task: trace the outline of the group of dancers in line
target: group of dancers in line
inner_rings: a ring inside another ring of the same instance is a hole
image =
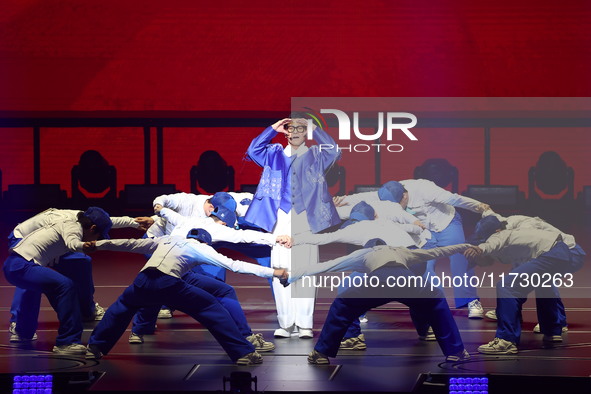
[[[98,359],[108,354],[133,320],[129,343],[143,343],[143,335],[153,333],[162,306],[188,314],[208,329],[234,363],[245,366],[263,362],[260,352],[272,351],[276,346],[251,330],[233,288],[222,280],[225,270],[270,278],[280,326],[274,331],[275,338],[313,338],[314,287],[304,287],[302,277],[330,272],[352,271],[351,277],[368,274],[385,284],[388,278],[435,275],[435,261],[446,256],[450,258],[451,276],[473,276],[475,265],[487,266],[496,261],[512,265],[512,272],[524,277],[543,274],[571,275],[583,266],[585,253],[572,237],[540,219],[519,215],[503,218],[486,204],[445,190],[426,180],[388,181],[376,191],[332,198],[323,175],[340,156],[336,143],[325,131],[313,125],[312,137],[319,145],[306,146],[308,120],[301,118],[285,118],[267,128],[251,142],[247,154],[263,171],[255,194],[221,192],[211,196],[182,193],[160,196],[153,201],[154,217],[112,217],[100,207],[90,207],[85,211],[49,209],[16,226],[9,238],[9,255],[2,268],[7,281],[17,287],[11,307],[10,342],[35,341],[41,296],[45,293],[60,322],[53,353]],[[441,288],[425,285],[400,288],[359,286],[344,287],[332,304],[313,351],[307,356],[310,364],[328,364],[340,349],[361,350],[368,348],[358,320],[369,310],[394,300],[407,305],[420,339],[437,341],[447,361],[462,361],[470,358]],[[567,328],[565,310],[556,286],[541,287],[530,281],[497,284],[497,306],[486,315],[497,319],[498,327],[494,340],[477,348],[483,354],[517,354],[521,330],[521,308],[530,292],[535,291],[540,331],[545,342],[558,342]],[[146,254],[149,258],[134,281],[106,311],[95,302],[90,254],[98,249]],[[468,281],[454,288],[455,308],[468,308],[468,318],[483,318],[484,313],[475,288]],[[319,263],[318,245],[334,242],[355,244],[362,247],[346,256]],[[467,243],[457,207],[483,214]],[[221,245],[233,245],[247,256],[253,249],[260,265],[232,259],[215,250]],[[137,239],[109,239],[110,228],[130,227],[146,229],[146,237]],[[86,346],[80,344],[84,320],[99,320]],[[287,146],[270,142],[279,134],[285,135]],[[250,244],[263,245],[266,254]]]

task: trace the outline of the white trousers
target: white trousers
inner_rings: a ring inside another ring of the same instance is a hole
[[[302,281],[298,280],[287,287],[282,286],[278,279],[274,277],[272,287],[276,305],[279,326],[286,329],[294,325],[307,329],[313,329],[313,317],[316,289],[302,287]],[[284,268],[291,270],[292,264],[313,262],[318,263],[319,255],[317,245],[299,245],[288,249],[276,244],[271,250],[271,267],[276,268]],[[287,213],[279,210],[276,224],[273,231],[273,235],[291,235],[295,232],[309,231],[306,212],[296,214],[291,211]]]

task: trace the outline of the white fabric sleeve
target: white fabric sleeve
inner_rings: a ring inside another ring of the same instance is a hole
[[[438,186],[434,183],[430,181],[425,181],[421,186],[421,191],[424,193],[423,198],[428,201],[437,202],[451,205],[455,207],[466,209],[474,212],[481,213],[481,203],[478,201],[471,198],[454,193],[452,193]]]
[[[59,230],[66,246],[70,251],[77,252],[83,252],[83,244],[82,240],[83,232],[81,225],[76,221],[68,220],[62,222],[59,224],[60,230]]]
[[[426,261],[441,258],[448,257],[457,253],[462,253],[473,245],[466,243],[460,244],[442,247],[438,247],[430,249],[415,249],[397,248],[395,252],[397,256],[393,261],[401,263],[407,266],[410,266],[414,264],[426,262]]]
[[[128,216],[125,216],[121,217],[111,217],[112,224],[114,225],[111,227],[115,229],[120,228],[139,228],[139,223],[136,222],[134,218]]]
[[[348,255],[317,264],[316,263],[308,264],[292,264],[292,270],[288,282],[291,283],[295,282],[303,276],[313,275],[328,272],[352,271],[367,272],[367,269],[364,263],[367,254],[374,250],[370,248],[363,248],[365,249],[360,249]]]
[[[486,242],[479,244],[478,247],[483,250],[484,254],[495,254],[499,252],[507,243],[511,232],[510,230],[503,230],[499,232],[492,235],[488,238]]]
[[[121,239],[101,240],[96,242],[96,246],[97,250],[102,250],[126,252],[144,254],[150,254],[154,252],[158,246],[158,242],[151,238],[143,238],[139,239]]]
[[[177,194],[163,195],[159,196],[155,198],[153,202],[153,206],[158,204],[164,206],[162,207],[173,209],[171,210],[177,211],[179,208],[187,199],[188,193],[175,193]]]
[[[360,236],[354,224],[331,233],[314,234],[309,231],[301,233],[294,237],[294,244],[297,245],[305,244],[314,245],[324,245],[337,242],[350,244],[361,245]]]
[[[415,216],[411,214],[402,208],[400,204],[389,201],[376,201],[369,204],[375,209],[379,219],[385,219],[393,221],[397,223],[406,224],[411,224],[418,220]]]
[[[373,191],[369,192],[363,192],[344,196],[343,203],[348,203],[351,208],[359,202],[364,201],[371,205],[372,201],[380,201],[377,191]]]
[[[224,241],[234,243],[253,243],[274,246],[277,236],[270,233],[265,233],[253,230],[238,230],[219,224],[215,223],[205,229],[208,230],[212,229],[211,234],[213,242]]]
[[[201,243],[197,251],[200,255],[200,262],[224,268],[233,272],[256,275],[260,277],[269,278],[273,277],[274,269],[238,260],[234,260],[226,256],[219,253],[212,248]],[[196,247],[191,244],[187,244],[187,247]]]
[[[169,208],[162,208],[159,215],[174,227],[181,225],[186,223],[188,219],[173,210]]]

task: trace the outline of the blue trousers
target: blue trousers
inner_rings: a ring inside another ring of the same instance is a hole
[[[397,301],[407,305],[419,320],[421,324],[427,324],[432,327],[442,351],[446,355],[455,354],[465,349],[458,329],[442,291],[438,289],[431,291],[428,287],[406,288],[388,288],[386,297],[373,297],[380,293],[374,289],[362,287],[351,287],[344,291],[342,295],[336,298],[331,306],[318,341],[314,349],[330,357],[336,357],[340,345],[351,323],[368,310],[385,304],[392,301]],[[386,283],[387,276],[410,276],[414,273],[403,266],[386,266],[373,271],[372,275],[379,277],[381,283]],[[359,298],[368,296],[373,298]]]
[[[428,244],[425,248],[447,246],[465,243],[464,231],[460,214],[456,210],[456,214],[448,226],[443,230],[439,232],[431,231],[432,237]],[[464,286],[454,288],[455,307],[460,308],[465,306],[472,301],[478,299],[476,288],[472,287],[468,284]],[[449,257],[451,273],[452,276],[462,276],[467,273],[468,277],[474,276],[474,268],[468,269],[468,260],[461,254],[456,254]],[[436,260],[430,260],[427,264],[426,275],[428,274],[432,276],[436,276],[435,267]]]
[[[536,289],[530,284],[519,280],[512,281],[513,277],[508,276],[505,280],[497,282],[497,328],[496,337],[519,344],[521,332],[521,311],[529,293]],[[574,273],[582,267],[584,260],[585,253],[578,245],[572,249],[562,242],[558,242],[553,248],[538,257],[520,265],[512,270],[511,273],[521,274],[525,277],[531,278],[533,274],[541,275],[545,273],[556,274]],[[541,331],[548,335],[560,335],[563,324],[556,299],[552,298],[539,299],[537,311]],[[552,292],[546,293],[551,296]]]
[[[45,294],[56,313],[60,324],[56,341],[58,346],[80,343],[83,329],[79,304],[76,289],[72,280],[49,268],[41,266],[13,252],[4,263],[3,270],[8,282],[27,291],[22,294],[21,303],[22,307],[39,311],[41,293]],[[23,338],[32,338],[37,328],[38,322],[38,311],[36,314],[28,313],[17,313],[16,325],[17,333]]]
[[[52,268],[73,281],[77,291],[81,314],[83,320],[94,320],[95,311],[94,294],[94,284],[92,274],[92,261],[90,257],[82,253],[69,253],[60,257],[58,264]],[[40,299],[32,305],[22,306],[22,299],[25,293],[33,291],[16,287],[10,309],[11,316],[9,322],[16,322],[18,313],[28,313],[27,322],[38,318],[39,312],[39,308],[35,309],[34,305],[40,305],[41,293],[35,292]],[[22,239],[16,238],[12,232],[8,238],[9,248],[15,245]],[[32,293],[24,297],[28,300],[32,300],[34,296]]]
[[[255,350],[254,346],[243,337],[231,316],[215,297],[204,290],[188,284],[183,280],[163,273],[154,269],[148,269],[139,273],[134,281],[112,305],[107,310],[104,317],[94,329],[89,340],[89,345],[95,345],[104,354],[108,354],[115,344],[125,331],[135,313],[142,307],[158,307],[163,304],[167,304],[189,315],[207,328],[233,361]]]
[[[252,332],[247,322],[244,312],[238,300],[234,288],[226,283],[208,276],[190,271],[181,278],[188,284],[203,290],[215,297],[220,304],[226,309],[235,323],[243,337],[251,336]],[[147,334],[151,334],[154,332],[158,313],[160,306],[151,306],[140,309],[134,318],[132,330],[134,333],[142,335]]]
[[[417,314],[414,309],[410,309],[410,316],[419,336],[424,336],[427,334],[429,327],[429,322],[422,318],[422,314]],[[354,338],[358,337],[362,333],[359,319],[355,319],[348,328],[346,333],[343,339]],[[417,263],[408,268],[413,272],[414,275],[422,275],[425,271],[426,263]],[[340,295],[349,287],[341,286],[338,290],[338,295]],[[358,272],[354,272],[348,276],[352,277],[359,276],[363,277],[363,274]]]

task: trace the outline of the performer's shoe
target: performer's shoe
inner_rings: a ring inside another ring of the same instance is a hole
[[[143,335],[137,334],[133,332],[132,331],[128,339],[128,343],[133,344],[140,344],[144,343]]]
[[[279,338],[290,338],[294,330],[294,326],[290,326],[292,327],[284,328],[279,328],[274,331],[274,337]]]
[[[87,351],[87,349],[84,345],[75,343],[75,344],[64,345],[58,346],[54,346],[52,350],[54,354],[65,355],[85,355]]]
[[[246,340],[253,344],[255,346],[255,350],[259,352],[265,352],[272,351],[275,349],[275,345],[271,342],[265,341],[262,334],[258,333],[259,334],[251,334],[250,336],[246,337]]]
[[[345,339],[346,340],[341,341],[339,348],[341,350],[366,350],[367,348],[367,344],[366,346],[364,334],[360,334],[359,336]]]
[[[419,335],[419,340],[426,341],[436,341],[436,337],[431,327],[428,327],[427,333],[424,335]]]
[[[517,354],[518,350],[515,343],[499,338],[493,338],[495,339],[487,344],[481,345],[478,349],[478,353],[489,354]]]
[[[250,365],[259,364],[263,363],[263,359],[261,355],[257,352],[256,351],[247,354],[237,360],[236,363],[238,365],[246,366]]]
[[[96,321],[100,321],[104,317],[106,310],[97,303],[95,303],[95,311],[94,320]]]
[[[307,359],[309,364],[322,365],[326,365],[330,364],[328,357],[319,352],[318,353],[315,349],[308,355]]]
[[[9,328],[10,337],[9,340],[12,343],[18,343],[29,342],[37,340],[37,335],[38,334],[34,333],[32,338],[29,339],[21,337],[16,331],[16,322],[11,322]]]
[[[100,351],[96,345],[92,345],[91,344],[87,345],[86,350],[85,359],[92,359],[97,360],[102,358],[103,356],[102,352]]]
[[[456,354],[446,356],[446,362],[457,362],[466,361],[470,360],[471,356],[470,355],[465,348],[462,351]]]
[[[534,326],[533,331],[535,333],[541,333],[540,327],[539,323]],[[568,326],[563,326],[562,329],[562,333],[564,333],[568,332]]]
[[[366,314],[365,314],[359,317],[360,324],[361,323],[366,323],[368,322],[368,318]]]
[[[299,327],[299,335],[298,333],[299,338],[305,339],[309,339],[313,338],[313,333],[312,329],[303,328]]]
[[[543,338],[543,342],[548,343],[559,343],[563,341],[563,339],[561,335],[544,335]]]
[[[489,319],[497,321],[496,309],[492,309],[494,310],[487,311],[485,314],[485,316]]]
[[[173,317],[173,313],[172,310],[165,308],[159,310],[157,318],[160,319],[169,319]]]
[[[484,315],[484,312],[481,304],[479,300],[472,300],[468,305],[469,315],[468,313],[468,318],[473,319],[482,319]]]

